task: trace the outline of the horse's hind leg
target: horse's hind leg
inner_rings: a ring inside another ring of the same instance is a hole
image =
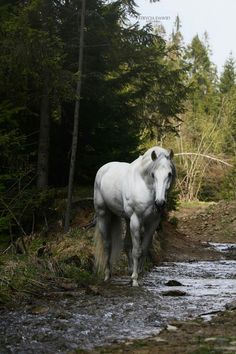
[[[103,254],[102,259],[104,270],[105,275],[105,279],[103,280],[107,281],[110,279],[111,275],[111,246],[112,246],[110,234],[111,216],[109,212],[107,211],[99,211],[97,217],[97,226],[103,241]]]
[[[125,251],[128,261],[128,269],[130,273],[131,274],[132,274],[133,268],[132,250],[132,243],[130,231],[130,220],[126,220],[126,232],[124,242],[124,247]]]

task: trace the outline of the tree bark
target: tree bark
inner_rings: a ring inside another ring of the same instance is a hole
[[[40,112],[40,129],[39,138],[38,151],[37,174],[37,189],[46,189],[48,185],[48,171],[49,149],[49,138],[50,128],[49,105],[49,79],[47,73],[44,78],[43,90],[42,94]]]
[[[69,175],[68,188],[67,205],[65,217],[65,229],[66,233],[69,229],[70,223],[71,208],[73,189],[74,179],[76,160],[78,140],[79,120],[80,96],[81,91],[82,75],[83,53],[84,36],[85,14],[85,8],[86,0],[82,0],[82,4],[80,22],[80,37],[79,48],[78,71],[79,75],[76,90],[76,97],[74,115],[74,123],[72,143],[71,154],[70,166]]]

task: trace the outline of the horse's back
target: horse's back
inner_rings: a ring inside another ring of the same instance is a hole
[[[130,164],[123,162],[111,162],[102,166],[98,171],[96,175],[95,181],[94,192],[94,200],[95,210],[106,207],[116,214],[120,215],[123,211],[123,185],[127,178]]]

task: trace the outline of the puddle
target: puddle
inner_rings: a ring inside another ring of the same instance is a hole
[[[236,244],[232,243],[215,243],[209,242],[208,245],[216,250],[220,252],[230,252],[234,251],[235,253],[236,249]]]
[[[125,277],[113,280],[112,284],[104,286],[101,290],[100,295],[91,295],[81,294],[76,297],[46,303],[50,311],[40,314],[33,314],[26,310],[7,312],[0,313],[0,353],[26,354],[31,353],[66,353],[77,348],[85,348],[90,349],[96,346],[132,338],[142,338],[157,333],[172,319],[185,319],[199,316],[223,309],[225,304],[231,301],[236,295],[236,261],[232,260],[224,260],[226,261],[181,263],[165,263],[161,266],[155,268],[143,278],[143,284],[139,289],[129,287],[129,278]],[[187,294],[184,296],[162,296],[170,290],[178,290]],[[164,285],[170,280],[176,280],[183,286],[168,286]]]

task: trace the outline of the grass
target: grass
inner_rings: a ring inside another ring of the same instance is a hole
[[[16,303],[23,300],[27,300],[35,295],[39,296],[43,293],[49,292],[53,289],[60,287],[60,283],[65,281],[65,279],[69,280],[80,286],[85,286],[94,281],[93,268],[93,260],[92,231],[83,231],[76,229],[67,234],[58,234],[54,236],[53,241],[46,241],[38,236],[31,240],[28,247],[28,255],[13,254],[11,251],[1,256],[0,261],[0,304]],[[45,250],[45,254],[39,255],[38,253],[39,249]]]
[[[60,278],[68,278],[80,285],[85,285],[93,281],[93,230],[84,231],[78,228],[73,228],[69,233],[57,232],[50,231],[50,235],[37,234],[25,237],[23,238],[27,248],[27,255],[17,254],[15,248],[11,247],[7,250],[10,240],[9,234],[5,238],[1,237],[0,248],[0,303],[4,304],[8,302],[16,302],[20,299],[26,299],[32,295],[41,293],[56,287]],[[91,217],[91,213],[87,213],[90,207],[89,203],[89,208],[81,209],[76,205],[73,211],[75,215],[73,225],[86,224]],[[64,214],[65,206],[66,190],[62,189],[58,191],[58,199],[54,200],[56,206],[52,206],[57,210],[57,217],[61,220]],[[77,199],[81,199],[93,196],[93,186],[77,186],[75,195]],[[58,226],[54,219],[50,219],[51,230],[59,230]],[[23,251],[20,238],[17,239],[16,246]],[[76,220],[81,213],[84,220]]]
[[[195,200],[197,201],[180,201],[179,203],[179,207],[186,208],[191,208],[202,207],[206,207],[217,204],[218,203],[213,202],[209,202],[201,201]]]
[[[74,194],[79,198],[82,198],[93,197],[93,184],[92,186],[90,185],[85,186],[81,185],[80,185],[76,187],[75,190]]]

